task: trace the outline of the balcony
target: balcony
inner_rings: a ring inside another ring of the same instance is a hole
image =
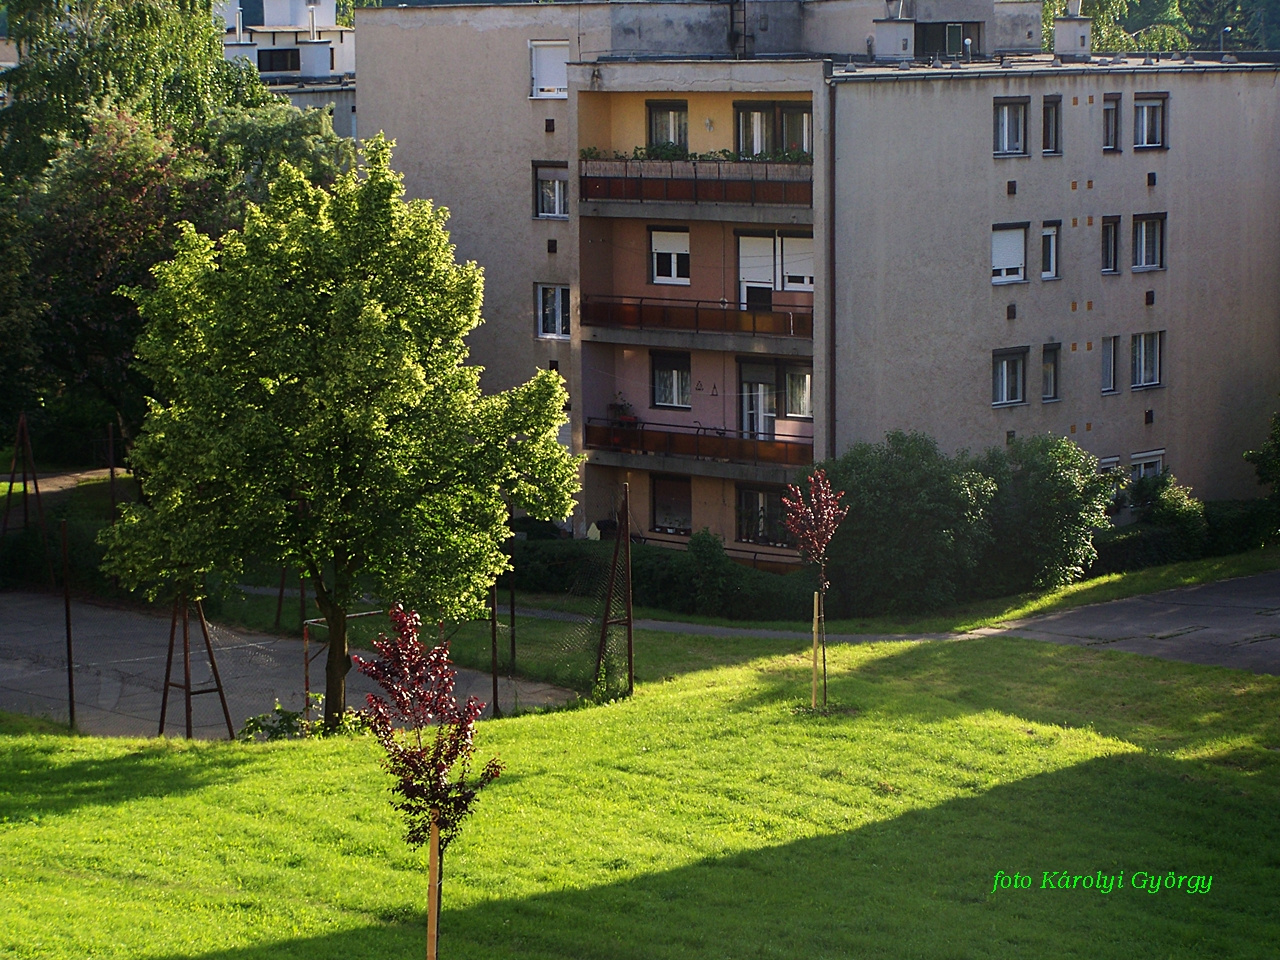
[[[772,311],[741,309],[736,305],[722,302],[667,299],[587,296],[583,298],[581,308],[581,323],[586,326],[642,330],[654,330],[781,337],[813,340],[813,315],[811,311]]]
[[[616,453],[667,456],[767,466],[788,467],[810,466],[813,461],[813,441],[764,439],[721,428],[693,427],[683,425],[589,417],[585,423],[584,446],[588,449],[611,451]]]
[[[813,163],[792,163],[709,161],[597,160],[580,160],[580,199],[585,205],[592,202],[710,204],[730,205],[740,207],[772,207],[785,206],[811,208],[813,200]]]

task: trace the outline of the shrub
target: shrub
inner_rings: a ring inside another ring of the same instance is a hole
[[[1197,559],[1203,554],[1207,533],[1203,503],[1193,496],[1190,488],[1180,485],[1171,473],[1164,472],[1157,475],[1133,481],[1127,492],[1129,501],[1137,511],[1140,522],[1149,526],[1166,529],[1175,534],[1176,554],[1175,560]]]
[[[1207,534],[1204,552],[1206,556],[1220,556],[1259,548],[1277,542],[1277,528],[1280,523],[1280,507],[1271,499],[1257,499],[1246,501],[1212,501],[1204,503],[1204,513],[1207,526]]]
[[[830,546],[829,574],[832,583],[828,613],[843,616],[892,610],[936,608],[956,600],[991,538],[984,512],[995,493],[995,485],[966,454],[950,458],[939,451],[935,440],[925,434],[893,432],[880,444],[858,443],[836,460],[823,464],[834,486],[844,490],[850,510]]]
[[[983,470],[997,487],[988,512],[992,538],[980,564],[981,583],[975,584],[976,592],[994,596],[1020,592],[1034,588],[1051,588],[1079,579],[1095,560],[1094,529],[1109,526],[1105,511],[1112,497],[1113,481],[1098,472],[1096,459],[1066,437],[1043,434],[1013,441],[1004,450],[990,449],[982,460]]]

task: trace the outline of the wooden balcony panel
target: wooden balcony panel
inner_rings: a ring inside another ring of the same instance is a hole
[[[753,183],[749,180],[743,181],[724,181],[724,188],[725,201],[730,203],[749,204],[753,203],[754,199]]]
[[[696,185],[696,202],[723,202],[725,198],[725,182],[720,180],[697,180]]]
[[[708,460],[787,466],[807,466],[813,463],[813,441],[765,439],[738,436],[726,429],[698,428],[677,425],[648,423],[625,424],[589,417],[584,432],[584,444],[588,448],[627,453],[685,457]]]
[[[580,314],[582,323],[587,326],[682,330],[695,332],[720,333],[812,339],[813,333],[812,312],[803,310],[779,311],[747,310],[717,302],[694,301],[671,299],[637,299],[586,296],[582,301]]]
[[[812,181],[808,182],[788,182],[784,184],[785,204],[792,205],[812,206]]]
[[[672,201],[697,202],[696,192],[697,181],[690,179],[672,179],[666,183],[667,190],[666,199]]]

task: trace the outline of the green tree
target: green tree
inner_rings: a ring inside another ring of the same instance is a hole
[[[562,379],[550,370],[501,395],[481,395],[478,368],[466,365],[465,335],[480,322],[482,274],[474,264],[456,264],[444,225],[448,213],[424,201],[404,202],[387,141],[379,137],[366,145],[364,178],[347,172],[326,192],[285,164],[264,208],[250,206],[243,230],[229,232],[216,242],[187,226],[172,261],[156,267],[156,289],[131,291],[147,323],[136,350],[157,389],[132,460],[143,473],[148,506],[131,508],[107,534],[108,570],[130,586],[178,585],[199,594],[205,574],[236,577],[246,556],[305,568],[330,631],[324,720],[332,728],[345,708],[345,676],[350,667],[344,616],[365,590],[413,604],[431,620],[471,615],[506,562],[501,547],[511,506],[545,519],[567,516],[577,484],[577,465],[556,440],[567,398]]]
[[[1273,499],[1280,500],[1280,412],[1272,416],[1268,437],[1259,448],[1244,453],[1244,459],[1255,467],[1259,484],[1272,487],[1270,495]]]
[[[117,292],[122,285],[149,284],[151,266],[172,256],[180,219],[222,225],[222,189],[212,180],[211,169],[197,150],[178,148],[167,135],[154,133],[148,125],[120,112],[95,111],[90,118],[85,141],[64,143],[46,170],[6,203],[27,268],[6,317],[0,317],[0,335],[27,359],[20,370],[5,370],[6,378],[24,376],[22,384],[11,389],[28,397],[71,396],[103,401],[116,413],[123,435],[132,436],[143,417],[144,382],[131,365],[133,345],[141,324],[134,302]]]
[[[0,113],[0,167],[12,177],[37,174],[55,153],[57,137],[85,138],[90,123],[86,108],[120,103],[158,129],[172,127],[177,141],[184,143],[225,105],[263,105],[274,98],[259,81],[256,69],[242,60],[231,62],[223,57],[221,30],[213,18],[208,0],[8,0],[9,32],[20,48],[19,65],[0,74],[0,87],[8,87],[10,102]]]
[[[1092,19],[1092,49],[1096,51],[1123,51],[1133,48],[1134,39],[1125,29],[1123,24],[1129,10],[1129,0],[1083,0],[1081,15]],[[1044,0],[1042,7],[1042,35],[1044,48],[1051,51],[1053,44],[1054,19],[1065,15],[1068,0]]]

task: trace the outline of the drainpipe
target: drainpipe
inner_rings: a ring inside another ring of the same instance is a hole
[[[317,38],[315,5],[308,5],[309,17],[309,39],[314,42]]]
[[[827,402],[828,409],[827,458],[832,460],[837,454],[836,428],[837,424],[836,315],[836,155],[836,98],[839,85],[828,78],[827,167],[826,172],[827,198],[826,234],[827,242]]]

